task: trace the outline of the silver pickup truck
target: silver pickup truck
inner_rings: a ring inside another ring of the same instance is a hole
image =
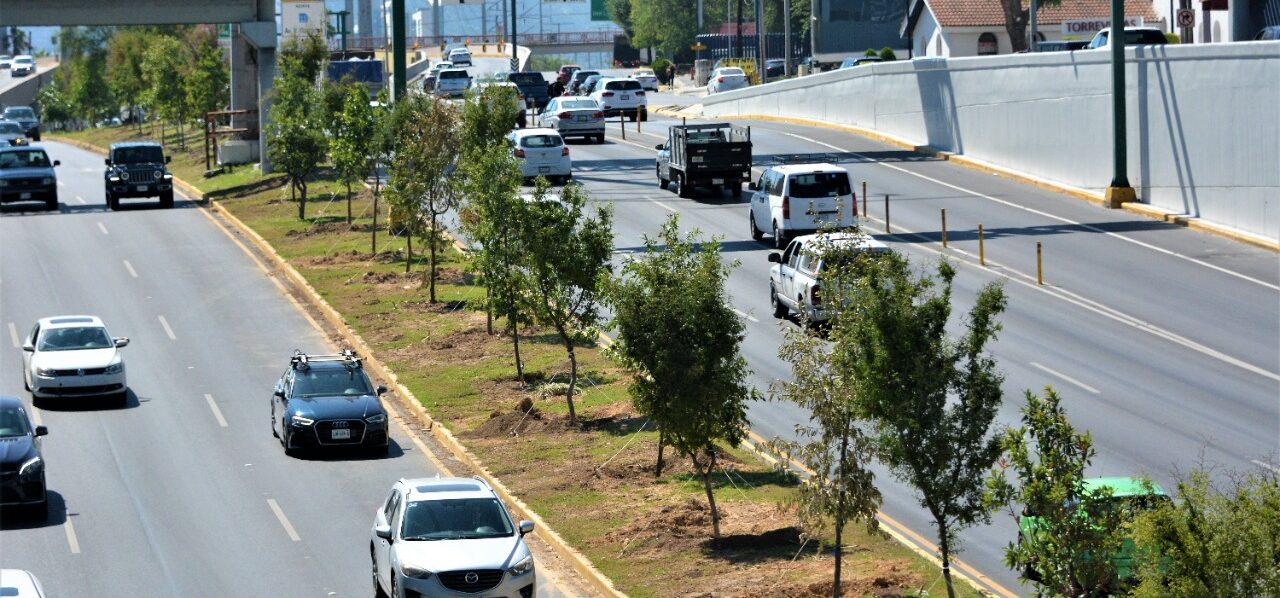
[[[772,252],[768,255],[768,261],[772,263],[769,276],[771,305],[774,317],[782,318],[794,311],[810,324],[819,324],[827,321],[831,315],[830,310],[826,309],[822,299],[821,288],[823,273],[831,268],[831,261],[843,261],[852,258],[861,252],[886,253],[891,251],[885,244],[869,236],[845,232],[804,235],[793,238],[782,253]]]

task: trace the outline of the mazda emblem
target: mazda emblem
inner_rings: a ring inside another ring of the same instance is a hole
[[[468,572],[465,576],[465,581],[469,584],[473,584],[477,583],[479,578],[477,573],[473,572]]]

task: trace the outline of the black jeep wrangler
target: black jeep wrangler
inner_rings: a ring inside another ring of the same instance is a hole
[[[104,181],[106,202],[110,210],[118,210],[121,198],[159,197],[161,207],[170,208],[174,206],[173,180],[165,165],[170,161],[170,157],[164,155],[162,146],[155,142],[124,142],[111,144],[105,163]]]

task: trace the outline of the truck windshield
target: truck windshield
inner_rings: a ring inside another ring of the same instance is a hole
[[[451,71],[444,71],[440,73],[439,78],[443,80],[444,79],[465,79],[469,77],[467,71],[457,70]]]
[[[843,172],[834,172],[830,173],[814,173],[793,175],[790,179],[789,195],[798,198],[817,198],[849,195],[851,191],[849,180],[847,174]]]
[[[40,149],[34,149],[23,151],[9,151],[0,153],[0,170],[4,169],[27,168],[46,168],[50,167],[50,162],[45,152]]]
[[[512,73],[508,75],[508,80],[520,86],[547,85],[541,73],[524,72]]]
[[[32,109],[25,107],[11,107],[5,109],[3,115],[7,119],[12,119],[19,120],[23,119],[28,120],[33,120],[36,118]]]
[[[139,146],[137,147],[129,147],[117,148],[113,153],[113,161],[116,163],[158,163],[163,162],[163,153],[160,147],[156,146]]]

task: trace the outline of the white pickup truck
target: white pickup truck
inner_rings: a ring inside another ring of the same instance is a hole
[[[799,313],[809,324],[820,324],[830,319],[830,311],[824,308],[821,295],[822,275],[833,255],[851,257],[860,252],[885,253],[891,251],[885,244],[869,236],[843,232],[806,235],[793,238],[782,253],[771,252],[767,259],[773,264],[770,269],[770,297],[774,317],[782,318],[792,311]]]

